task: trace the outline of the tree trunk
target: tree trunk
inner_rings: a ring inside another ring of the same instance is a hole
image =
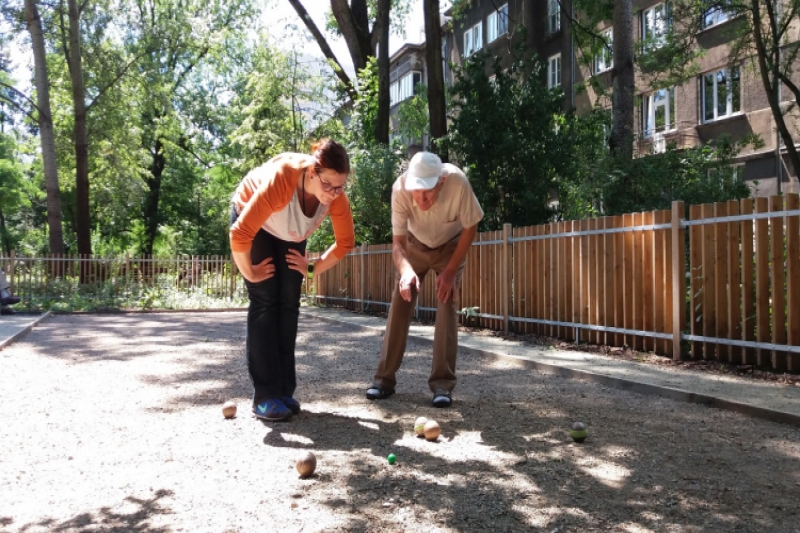
[[[378,46],[378,75],[379,79],[378,102],[378,113],[376,123],[375,138],[377,142],[387,145],[389,144],[390,118],[390,96],[389,89],[390,81],[389,38],[390,0],[378,0],[378,13],[374,31],[380,31]]]
[[[157,236],[159,219],[159,212],[160,190],[163,172],[166,166],[166,159],[163,152],[164,148],[163,144],[160,139],[156,139],[154,149],[153,160],[149,169],[150,176],[146,182],[149,189],[147,195],[144,213],[145,229],[145,246],[143,252],[147,255],[152,255],[154,246],[154,242]]]
[[[50,254],[63,255],[65,250],[63,236],[60,190],[57,168],[52,116],[50,107],[49,84],[44,37],[41,20],[35,0],[25,0],[25,11],[33,48],[35,85],[37,93],[38,123],[40,134],[45,181]]]
[[[753,36],[757,54],[757,61],[762,82],[776,126],[786,148],[789,159],[796,176],[800,177],[800,155],[796,149],[795,142],[788,127],[778,98],[777,89],[780,80],[778,74],[781,66],[778,60],[780,56],[780,42],[769,42],[770,51],[766,49],[768,45],[763,36],[762,29],[762,17],[758,0],[751,0],[751,14],[753,22]],[[767,57],[774,58],[772,65],[767,62]],[[775,24],[774,18],[769,24]]]
[[[447,152],[438,148],[438,140],[447,135],[446,110],[442,49],[442,43],[439,0],[424,0],[424,12],[426,43],[426,55],[428,79],[427,89],[431,143],[431,150],[439,155],[443,162],[448,162]]]
[[[357,74],[365,67],[369,58],[375,56],[374,48],[368,23],[368,9],[366,0],[350,0],[349,5],[347,0],[331,0],[332,11],[349,51]],[[379,10],[378,18],[382,17]]]
[[[633,41],[633,9],[632,0],[619,0],[614,2],[613,21],[614,38],[612,47],[614,71],[612,99],[612,129],[610,139],[611,154],[631,160],[633,153],[634,112],[634,90],[635,92]]]
[[[86,120],[85,90],[82,75],[82,58],[80,32],[80,15],[76,0],[68,0],[69,35],[68,62],[71,80],[74,111],[74,138],[76,161],[76,205],[77,239],[78,253],[90,255],[92,251],[91,246],[91,235],[89,193],[88,146]]]

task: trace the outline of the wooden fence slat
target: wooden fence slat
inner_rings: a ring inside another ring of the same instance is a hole
[[[771,307],[772,329],[772,343],[777,344],[786,344],[787,338],[785,302],[786,298],[785,293],[784,230],[784,217],[772,217],[770,221],[770,251],[771,289],[772,303]],[[786,352],[772,351],[771,358],[771,365],[773,369],[782,371],[786,369]],[[771,212],[783,211],[783,196],[770,196],[769,201],[769,208]]]
[[[703,238],[703,225],[690,226],[690,331],[692,335],[703,336],[702,315],[704,307],[703,302],[703,250],[702,246]],[[697,359],[702,358],[702,343],[692,340],[690,351],[692,358]],[[691,205],[690,210],[690,220],[696,220],[701,219],[702,215],[701,205]]]
[[[788,337],[788,344],[795,346],[800,344],[800,216],[786,216],[786,261]],[[787,371],[796,372],[800,371],[800,354],[792,353],[787,353]],[[785,209],[789,211],[800,209],[800,197],[796,194],[787,194],[785,198]]]
[[[702,281],[703,303],[703,311],[701,320],[703,327],[703,335],[707,337],[716,337],[716,289],[715,248],[714,244],[715,238],[714,226],[710,224],[703,224],[703,239],[702,243],[703,265]],[[707,360],[716,358],[716,348],[715,343],[703,342],[703,358]],[[701,204],[702,219],[714,218],[714,204]]]
[[[613,254],[613,240],[614,234],[605,233],[602,237],[603,260],[602,263],[602,276],[603,296],[601,300],[601,305],[603,306],[602,325],[607,326],[613,326],[614,306],[613,308],[615,286],[614,288]],[[614,333],[604,332],[601,336],[603,344],[607,346],[614,344]],[[610,229],[613,227],[613,218],[608,216],[603,218],[603,228]]]
[[[729,306],[728,289],[727,247],[728,243],[727,228],[728,224],[722,222],[714,224],[716,281],[715,293],[716,325],[716,337],[727,338],[729,334],[728,313]],[[727,361],[729,356],[728,346],[723,344],[717,344],[715,352],[718,360]],[[724,217],[728,215],[727,203],[714,203],[714,212],[716,217]]]
[[[669,270],[671,266],[667,261],[668,257],[666,254],[666,230],[655,230],[653,233],[654,244],[653,261],[653,274],[654,278],[653,293],[653,323],[654,331],[660,333],[665,331],[665,317],[668,310],[666,309],[667,293],[665,281],[665,270]],[[665,341],[661,339],[655,339],[653,345],[653,350],[659,354],[665,354],[667,350]],[[663,224],[667,217],[666,211],[657,211],[653,213],[653,220],[654,224]]]
[[[727,262],[729,301],[728,311],[729,339],[742,339],[741,314],[741,263],[739,247],[740,243],[740,226],[738,222],[729,222],[727,229]],[[735,364],[741,362],[741,347],[730,345],[728,361]],[[735,200],[730,200],[727,205],[728,216],[735,216],[739,214],[739,202]]]
[[[754,262],[755,258],[754,249],[754,220],[742,220],[740,224],[741,245],[742,309],[742,339],[748,341],[755,341],[756,323],[756,308],[755,304],[756,290]],[[757,356],[755,348],[743,348],[741,363],[746,365],[755,364]],[[740,214],[752,214],[754,210],[754,199],[745,199],[740,201]]]
[[[593,325],[598,325],[598,311],[599,293],[598,289],[599,281],[599,270],[598,266],[599,244],[598,246],[599,237],[596,233],[589,236],[589,290],[588,294],[589,310],[589,323]],[[592,329],[589,337],[593,344],[600,344],[600,333]],[[599,219],[595,218],[589,221],[589,226],[590,230],[597,230],[599,226]]]
[[[655,314],[654,295],[655,278],[654,263],[655,236],[653,230],[644,230],[643,235],[643,267],[642,271],[643,275],[643,316],[642,329],[646,331],[654,331],[654,312]],[[643,337],[643,347],[645,351],[651,351],[655,350],[655,339],[652,337]],[[643,213],[643,224],[649,226],[653,224],[655,216],[653,212]]]
[[[633,274],[633,268],[634,254],[633,250],[634,242],[634,234],[630,231],[623,232],[623,292],[624,314],[624,329],[633,329],[634,325],[633,295],[634,291]],[[634,218],[633,214],[625,214],[623,217],[623,226],[630,227],[634,225]],[[625,334],[625,345],[632,348],[634,344],[634,336],[629,334]]]
[[[613,316],[613,326],[619,328],[624,328],[624,237],[624,233],[615,233],[612,238],[613,248],[613,290],[612,288],[614,313]],[[620,333],[614,333],[614,346],[620,347],[625,345],[625,335]],[[623,226],[623,217],[618,215],[613,217],[612,222],[612,227],[619,228]]]
[[[760,219],[755,222],[756,230],[755,250],[756,264],[756,318],[757,328],[756,337],[759,342],[770,342],[770,306],[769,302],[770,294],[769,271],[769,219]],[[756,358],[758,366],[766,365],[771,358],[771,354],[767,350],[757,349]],[[756,213],[764,213],[768,212],[768,198],[758,197],[756,201]]]
[[[634,233],[633,260],[633,329],[642,331],[644,322],[644,309],[643,305],[644,289],[643,285],[644,279],[643,267],[644,265],[644,232],[637,229]],[[645,347],[641,335],[635,335],[633,346],[635,350],[640,351]],[[643,226],[644,213],[634,213],[634,226]]]
[[[590,316],[589,284],[590,280],[589,270],[590,258],[590,241],[588,235],[582,235],[580,238],[581,258],[581,270],[580,293],[581,302],[580,309],[580,320],[582,324],[589,324]],[[582,329],[580,333],[580,342],[591,342],[590,330]],[[580,220],[580,231],[584,232],[589,230],[591,221],[588,219]]]

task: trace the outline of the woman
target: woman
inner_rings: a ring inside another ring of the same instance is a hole
[[[231,218],[230,241],[233,258],[245,280],[250,302],[248,313],[246,348],[249,372],[254,386],[253,411],[256,417],[267,420],[286,420],[300,411],[300,403],[293,397],[296,386],[295,365],[295,344],[298,325],[301,285],[307,273],[312,270],[317,275],[329,269],[345,256],[355,245],[354,227],[351,209],[344,188],[350,169],[348,156],[342,145],[325,138],[312,147],[313,156],[285,152],[247,174],[234,194]],[[309,264],[305,250],[307,237],[316,230],[329,213],[331,217],[336,242],[313,264]]]

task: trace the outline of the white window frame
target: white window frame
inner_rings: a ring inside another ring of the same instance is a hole
[[[703,124],[712,122],[741,113],[741,76],[739,66],[728,67],[703,74],[700,78],[701,88],[701,116]],[[725,86],[726,90],[725,101],[725,112],[720,114],[719,105],[719,87],[720,83],[719,78],[719,74],[725,75]],[[711,89],[713,92],[713,117],[707,117],[707,84],[710,79],[711,83]],[[734,91],[739,90],[738,105],[738,109],[736,108],[734,100]]]
[[[597,74],[608,70],[613,67],[613,28],[608,28],[600,33],[600,34],[604,41],[603,46],[599,54],[594,57],[594,73]]]
[[[489,14],[487,18],[487,44],[494,41],[508,32],[508,4],[506,4]]]
[[[656,5],[643,11],[641,24],[642,28],[642,38],[651,41],[653,48],[660,48],[664,43],[664,35],[668,32],[672,25],[672,4],[669,0]]]
[[[414,90],[417,83],[421,83],[422,77],[422,73],[419,71],[409,71],[394,82],[390,84],[390,107],[398,104],[414,96]],[[419,75],[419,80],[415,84],[414,75]]]
[[[647,138],[660,134],[676,130],[676,114],[675,87],[658,90],[645,96],[642,104],[643,108],[642,110],[643,124],[642,126],[643,136]],[[656,113],[659,107],[664,107],[665,117],[665,125],[660,128],[655,125]],[[663,100],[656,100],[660,95],[664,96]]]
[[[464,34],[464,57],[467,57],[473,53],[483,48],[482,21],[466,30]]]
[[[723,7],[714,7],[703,13],[702,26],[705,29],[713,27],[723,23],[732,18],[732,13]]]
[[[548,57],[547,84],[548,89],[552,89],[561,87],[561,77],[562,73],[561,64],[561,53]]]
[[[547,30],[548,33],[555,33],[561,29],[561,8],[559,0],[548,0],[548,7]]]

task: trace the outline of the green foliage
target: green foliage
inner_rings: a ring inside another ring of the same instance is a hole
[[[573,144],[559,129],[565,120],[562,110],[563,94],[545,89],[543,65],[539,61],[518,60],[504,71],[496,57],[491,67],[493,79],[487,74],[485,66],[491,56],[484,52],[471,55],[463,68],[456,70],[456,81],[450,90],[455,111],[451,111],[452,124],[443,144],[466,172],[485,213],[480,230],[499,230],[505,222],[520,226],[544,223],[553,214],[548,205],[550,195],[572,154],[567,149]]]
[[[673,145],[668,146],[665,152],[628,160],[597,153],[592,161],[584,158],[573,167],[573,173],[565,177],[559,189],[559,218],[569,220],[604,215],[616,215],[634,212],[669,209],[674,200],[683,200],[687,205],[725,201],[750,197],[751,191],[738,174],[741,168],[734,165],[734,157],[746,143],[758,142],[750,138],[744,143],[733,143],[728,136],[721,136],[718,140],[695,148],[680,150]]]
[[[423,137],[429,133],[430,127],[427,94],[427,87],[421,83],[414,88],[414,96],[402,102],[399,106],[397,112],[397,116],[398,126],[397,131],[402,138],[412,144],[421,144]]]
[[[11,135],[0,134],[0,248],[3,252],[8,253],[17,246],[21,237],[20,233],[12,230],[9,226],[21,209],[30,207],[30,197],[35,195],[35,190],[24,176],[22,166],[18,161],[16,141]]]
[[[343,139],[349,155],[351,164],[351,177],[347,186],[347,193],[353,212],[357,243],[377,244],[391,242],[392,237],[391,224],[391,188],[400,171],[401,156],[398,147],[386,146],[374,140],[374,124],[377,119],[377,100],[378,86],[377,63],[375,58],[371,58],[367,66],[360,71],[356,85],[359,96],[353,105],[350,121]],[[322,251],[334,242],[330,219],[326,219],[325,223],[312,235],[308,242],[309,252]]]

